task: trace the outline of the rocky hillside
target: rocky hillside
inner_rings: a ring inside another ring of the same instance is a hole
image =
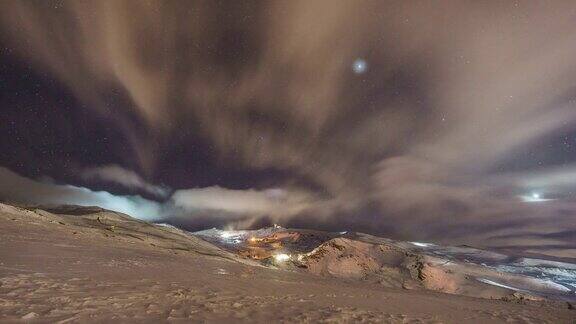
[[[329,233],[305,230],[287,229],[278,227],[252,231],[221,231],[215,229],[198,233],[198,236],[247,258],[261,261],[265,265],[295,271],[306,272],[326,277],[366,281],[386,287],[409,289],[424,289],[453,294],[487,298],[508,299],[520,301],[547,298],[573,301],[576,297],[576,265],[545,260],[512,258],[513,260],[548,265],[544,267],[527,267],[510,262],[511,258],[502,254],[469,247],[445,247],[427,243],[395,241],[359,233]]]

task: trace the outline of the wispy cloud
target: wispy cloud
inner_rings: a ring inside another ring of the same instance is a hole
[[[136,173],[130,170],[128,170],[117,165],[107,165],[83,169],[80,173],[81,178],[86,181],[94,181],[118,184],[128,189],[141,190],[159,198],[166,198],[169,194],[169,189],[165,187],[154,185],[147,182]]]

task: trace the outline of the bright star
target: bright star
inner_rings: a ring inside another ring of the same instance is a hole
[[[363,59],[359,58],[354,61],[352,67],[353,71],[357,74],[361,74],[365,72],[367,69],[367,62]]]

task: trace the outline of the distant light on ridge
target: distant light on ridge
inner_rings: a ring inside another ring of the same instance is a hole
[[[274,257],[275,261],[279,262],[283,262],[288,260],[290,259],[290,255],[286,254],[275,254]]]

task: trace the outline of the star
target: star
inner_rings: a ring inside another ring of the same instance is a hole
[[[352,68],[355,74],[363,74],[367,69],[367,63],[364,59],[360,58],[357,58],[353,63]]]

